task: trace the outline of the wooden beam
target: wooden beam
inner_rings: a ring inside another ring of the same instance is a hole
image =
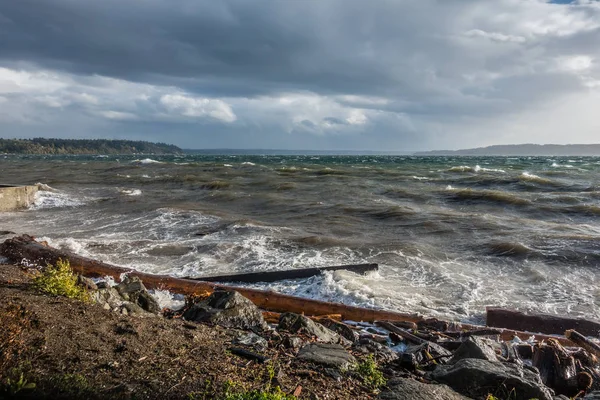
[[[346,270],[360,274],[364,274],[378,269],[378,264],[371,263],[369,264],[358,264],[323,267],[297,269],[278,271],[269,271],[248,273],[228,275],[213,276],[193,278],[187,277],[185,279],[199,280],[207,282],[242,282],[246,283],[269,282],[291,279],[307,278],[318,275],[322,272],[327,271]]]
[[[340,314],[342,319],[358,321],[373,321],[379,319],[417,322],[424,319],[416,314],[407,314],[381,310],[370,309],[291,296],[270,291],[222,285],[213,283],[161,275],[149,274],[126,268],[116,266],[43,245],[30,236],[25,235],[6,240],[0,246],[0,254],[13,263],[20,264],[23,260],[40,265],[55,264],[59,259],[68,260],[73,270],[77,273],[93,277],[111,276],[120,281],[122,273],[138,277],[143,281],[145,286],[151,289],[165,289],[175,293],[187,295],[202,294],[220,289],[237,291],[261,308],[268,311],[283,312],[292,312],[300,314],[321,316],[319,315]]]
[[[587,336],[599,337],[600,333],[600,323],[594,321],[576,318],[569,318],[556,315],[546,314],[528,314],[517,311],[493,307],[487,307],[486,312],[486,325],[492,327],[513,329],[515,330],[535,332],[542,332],[546,334],[558,334],[562,335],[566,330],[573,329]]]
[[[5,257],[14,264],[22,264],[24,260],[29,264],[36,264],[44,266],[48,264],[55,264],[59,259],[68,260],[74,271],[85,276],[98,277],[110,276],[121,281],[121,275],[126,274],[139,277],[143,281],[145,286],[151,289],[165,289],[175,293],[186,295],[205,295],[217,289],[234,290],[246,297],[263,310],[278,312],[292,312],[309,316],[317,316],[335,314],[339,314],[342,320],[373,322],[379,320],[413,322],[420,322],[426,320],[422,316],[411,314],[365,308],[292,296],[269,291],[222,285],[206,282],[161,275],[150,274],[101,262],[77,255],[73,253],[53,248],[38,242],[32,236],[24,235],[5,240],[0,246],[0,255]],[[533,333],[510,330],[502,330],[501,338],[505,340],[511,340],[515,335],[526,341]],[[472,330],[485,328],[480,326],[463,324],[457,327],[461,330]],[[565,345],[572,344],[566,338],[555,338]],[[551,338],[550,336],[535,334],[538,340]],[[533,331],[541,331],[534,327]]]

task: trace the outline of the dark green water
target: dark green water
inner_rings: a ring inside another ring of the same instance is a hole
[[[490,157],[319,156],[250,156],[114,157],[30,157],[8,156],[0,160],[1,181],[8,183],[41,183],[47,186],[31,210],[0,215],[1,229],[34,235],[81,254],[151,272],[198,276],[240,271],[253,271],[364,262],[380,263],[380,272],[362,277],[343,271],[308,280],[281,282],[269,287],[291,294],[478,322],[487,305],[600,317],[597,283],[600,258],[600,158]]]

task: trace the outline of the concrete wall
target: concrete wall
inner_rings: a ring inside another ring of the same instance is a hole
[[[34,201],[34,196],[38,189],[38,186],[27,186],[5,185],[0,184],[0,212],[5,211],[13,211],[28,208]]]

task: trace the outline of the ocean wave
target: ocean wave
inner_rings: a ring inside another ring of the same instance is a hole
[[[203,184],[199,187],[202,189],[211,190],[216,190],[227,189],[232,185],[228,182],[224,181],[212,181]]]
[[[445,191],[450,193],[447,196],[456,201],[480,201],[505,204],[514,205],[527,205],[531,204],[531,201],[515,195],[511,193],[495,190],[485,190],[463,189],[455,189],[449,185]]]
[[[140,164],[163,164],[163,162],[157,160],[149,159],[151,158],[148,158],[144,159],[138,159],[131,161],[131,163]]]
[[[541,184],[554,184],[556,183],[551,180],[546,178],[543,178],[537,175],[529,173],[530,172],[523,172],[519,177],[520,180],[530,182]]]
[[[74,198],[69,194],[62,192],[55,191],[39,190],[35,195],[33,204],[30,209],[34,210],[54,208],[75,207],[84,205],[85,201],[82,199]]]
[[[142,195],[142,191],[139,189],[123,189],[119,190],[120,193],[129,196],[138,196]]]
[[[500,256],[523,257],[530,255],[533,251],[532,249],[521,243],[517,242],[495,242],[489,244],[488,247],[489,252],[491,255]]]
[[[446,170],[449,172],[469,172],[474,173],[483,172],[487,172],[506,173],[506,171],[501,169],[488,168],[482,167],[479,164],[474,167],[463,165],[461,166],[455,166],[448,169]]]

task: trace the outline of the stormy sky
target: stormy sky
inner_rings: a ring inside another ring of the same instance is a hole
[[[286,0],[272,1],[252,0],[0,0],[0,137],[121,138],[167,142],[186,148],[235,148],[410,151],[433,149],[450,149],[512,143],[599,143],[600,135],[600,1],[486,0]]]

